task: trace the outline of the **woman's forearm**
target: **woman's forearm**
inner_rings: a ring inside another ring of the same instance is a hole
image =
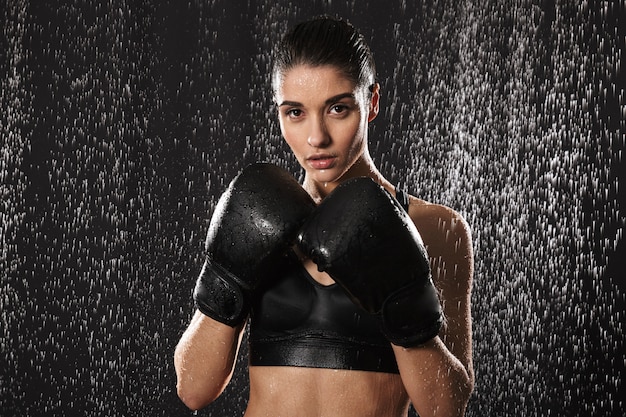
[[[179,397],[190,409],[195,410],[202,408],[212,402],[221,394],[231,378],[241,339],[243,326],[232,328],[216,321],[197,311],[192,319],[190,324],[177,345],[174,356],[174,361],[177,377],[177,392]]]
[[[467,404],[472,391],[474,382],[472,370],[465,367],[446,347],[440,339],[436,337],[425,345],[408,349],[397,346],[393,346],[403,382],[415,408],[421,417],[459,417],[464,415]]]

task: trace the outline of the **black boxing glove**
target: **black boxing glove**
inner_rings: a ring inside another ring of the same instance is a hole
[[[196,283],[194,294],[195,305],[203,314],[232,327],[242,324],[249,312],[250,304],[250,293],[286,249],[294,243],[299,230],[305,219],[316,206],[309,195],[291,175],[277,166],[265,163],[258,163],[246,167],[231,183],[219,200],[211,220],[206,240],[206,260]]]
[[[443,323],[443,315],[436,289],[432,281],[428,257],[420,235],[412,221],[393,196],[368,177],[349,179],[341,184],[325,198],[305,223],[298,237],[298,244],[302,251],[316,263],[319,271],[326,272],[345,289],[351,299],[367,311],[380,316],[381,330],[392,343],[406,347],[420,345],[436,336]]]

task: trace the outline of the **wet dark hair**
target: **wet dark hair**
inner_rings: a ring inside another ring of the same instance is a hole
[[[346,21],[328,16],[322,16],[301,23],[292,28],[283,38],[274,51],[274,60],[272,72],[272,86],[275,93],[277,89],[281,76],[288,70],[298,65],[323,66],[327,65],[336,67],[357,85],[369,87],[371,92],[375,81],[375,63],[370,49],[362,36],[355,27]]]

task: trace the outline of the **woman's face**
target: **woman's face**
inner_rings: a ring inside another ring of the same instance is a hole
[[[372,94],[364,87],[358,89],[354,83],[333,66],[316,66],[298,65],[284,72],[276,90],[276,96],[281,132],[300,164],[305,170],[308,179],[320,183],[331,183],[339,180],[362,156],[367,147],[367,123],[375,118],[378,111],[378,91]]]

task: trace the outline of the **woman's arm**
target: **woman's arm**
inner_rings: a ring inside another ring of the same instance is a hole
[[[474,385],[474,376],[472,358],[471,292],[473,274],[473,252],[469,227],[459,214],[444,206],[425,204],[413,204],[410,211],[411,216],[422,236],[431,260],[433,280],[439,291],[446,321],[439,335],[422,346],[411,348],[393,346],[403,382],[415,408],[422,417],[433,416],[463,416]]]
[[[177,377],[177,394],[187,407],[193,410],[201,409],[216,399],[223,391],[231,379],[243,332],[244,324],[234,328],[221,323],[210,318],[197,310],[188,327],[181,338],[175,350],[174,361]]]

